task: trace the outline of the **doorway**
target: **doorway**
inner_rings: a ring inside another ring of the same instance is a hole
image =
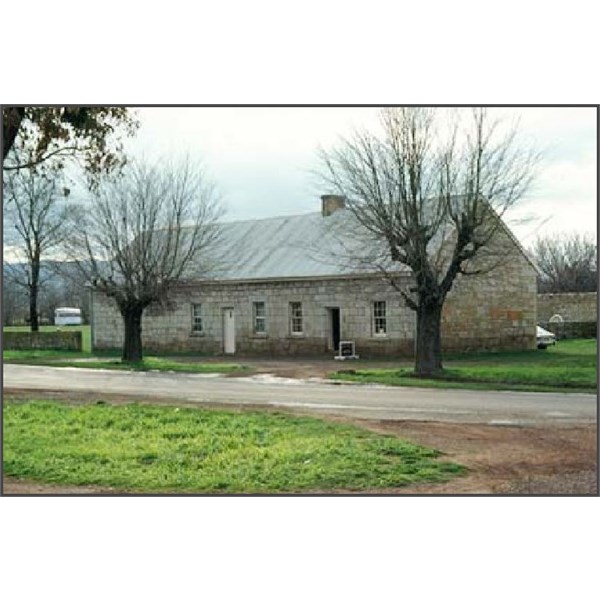
[[[235,354],[235,323],[234,308],[223,308],[223,334],[224,354]]]
[[[329,313],[330,331],[330,338],[331,348],[335,351],[333,352],[338,352],[339,347],[339,343],[341,339],[340,328],[340,307],[332,307],[327,309]]]

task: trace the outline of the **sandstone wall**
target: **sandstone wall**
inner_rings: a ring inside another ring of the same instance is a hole
[[[442,317],[442,345],[444,350],[452,351],[535,349],[536,303],[536,276],[533,267],[524,259],[512,261],[494,270],[492,274],[477,276],[458,276],[444,306]]]
[[[144,315],[142,325],[144,348],[165,351],[193,351],[213,354],[223,352],[223,309],[233,307],[235,312],[236,354],[289,355],[333,354],[331,343],[331,327],[328,307],[340,307],[341,340],[355,340],[358,352],[367,355],[411,355],[414,347],[415,315],[404,304],[396,292],[386,283],[378,280],[350,279],[337,280],[255,283],[218,283],[181,286],[171,295],[169,312],[150,308]],[[108,348],[121,346],[123,329],[120,316],[113,301],[97,293],[94,295],[93,328],[93,343],[95,348]],[[387,334],[383,339],[372,334],[372,305],[373,301],[385,301],[387,305]],[[290,333],[289,302],[301,302],[303,313],[303,334]],[[253,302],[266,302],[266,334],[256,334],[253,330]],[[202,334],[192,332],[192,303],[202,304],[203,330]]]
[[[378,279],[357,278],[341,280],[247,283],[217,283],[181,286],[171,294],[169,310],[149,306],[143,317],[142,330],[144,348],[148,350],[218,354],[223,353],[223,309],[233,307],[235,314],[236,355],[333,355],[329,307],[340,307],[341,340],[355,340],[357,353],[362,356],[414,356],[416,314],[407,308],[397,292],[385,282]],[[444,308],[442,332],[444,349],[455,351],[525,348],[535,348],[536,298],[535,273],[530,264],[524,259],[512,261],[488,275],[458,278]],[[123,329],[120,316],[113,301],[95,292],[92,320],[93,347],[98,349],[120,347],[122,343]],[[378,337],[373,331],[373,305],[374,301],[385,301],[387,312],[387,334]],[[302,302],[304,330],[301,335],[290,333],[289,302]],[[253,333],[253,301],[266,303],[266,334]],[[203,330],[201,334],[192,332],[192,303],[202,304]]]
[[[535,349],[536,303],[536,272],[532,264],[524,255],[510,232],[502,226],[495,234],[493,243],[482,248],[476,258],[464,267],[466,271],[481,273],[474,275],[458,275],[446,300],[442,316],[442,348],[447,351]]]
[[[571,293],[537,294],[537,304],[538,320],[541,324],[546,323],[554,314],[560,314],[565,322],[569,322],[588,323],[597,321],[597,292],[591,292],[587,293]]]

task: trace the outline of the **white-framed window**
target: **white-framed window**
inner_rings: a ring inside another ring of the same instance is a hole
[[[202,305],[198,303],[195,303],[191,305],[192,307],[192,332],[197,333],[202,333],[203,331],[202,313],[201,309]]]
[[[254,329],[254,333],[259,334],[266,334],[266,309],[265,302],[260,301],[253,303],[253,313]]]
[[[303,319],[302,306],[301,302],[290,302],[290,329],[292,334],[299,334],[303,333]]]
[[[377,301],[373,303],[373,329],[374,335],[386,335],[387,331],[386,301]]]

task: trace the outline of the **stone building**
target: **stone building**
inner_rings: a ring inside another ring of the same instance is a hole
[[[406,306],[399,293],[373,268],[347,259],[358,242],[345,234],[349,214],[340,196],[323,196],[321,212],[296,216],[224,223],[212,274],[207,278],[180,284],[172,293],[166,306],[146,308],[142,323],[143,344],[146,350],[187,351],[215,354],[280,355],[333,355],[339,340],[354,341],[360,356],[413,356],[415,343],[416,314]],[[536,302],[536,271],[511,233],[503,226],[501,236],[504,240],[501,264],[488,274],[458,278],[447,298],[443,313],[442,340],[444,350],[459,350],[535,348]],[[124,327],[114,302],[98,292],[93,292],[92,341],[96,349],[121,347]],[[411,271],[399,269],[395,274],[401,286],[410,281]]]

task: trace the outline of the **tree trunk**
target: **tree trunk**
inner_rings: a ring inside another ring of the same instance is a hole
[[[40,271],[41,265],[40,254],[37,248],[37,239],[36,241],[36,249],[31,260],[31,282],[29,286],[29,309],[30,327],[32,332],[39,332],[38,303]]]
[[[441,342],[441,320],[442,306],[437,303],[421,303],[417,310],[417,340],[415,370],[416,375],[423,377],[435,375],[439,375],[442,369]]]
[[[136,304],[125,307],[122,312],[125,333],[122,357],[122,361],[129,362],[137,362],[141,361],[143,357],[142,352],[142,328],[141,321],[143,310],[142,306]]]
[[[29,304],[29,310],[30,328],[31,332],[35,332],[39,331],[39,325],[37,305],[38,295],[38,287],[37,283],[30,285]]]
[[[6,157],[13,146],[26,110],[22,107],[4,107],[3,122],[3,162]]]

